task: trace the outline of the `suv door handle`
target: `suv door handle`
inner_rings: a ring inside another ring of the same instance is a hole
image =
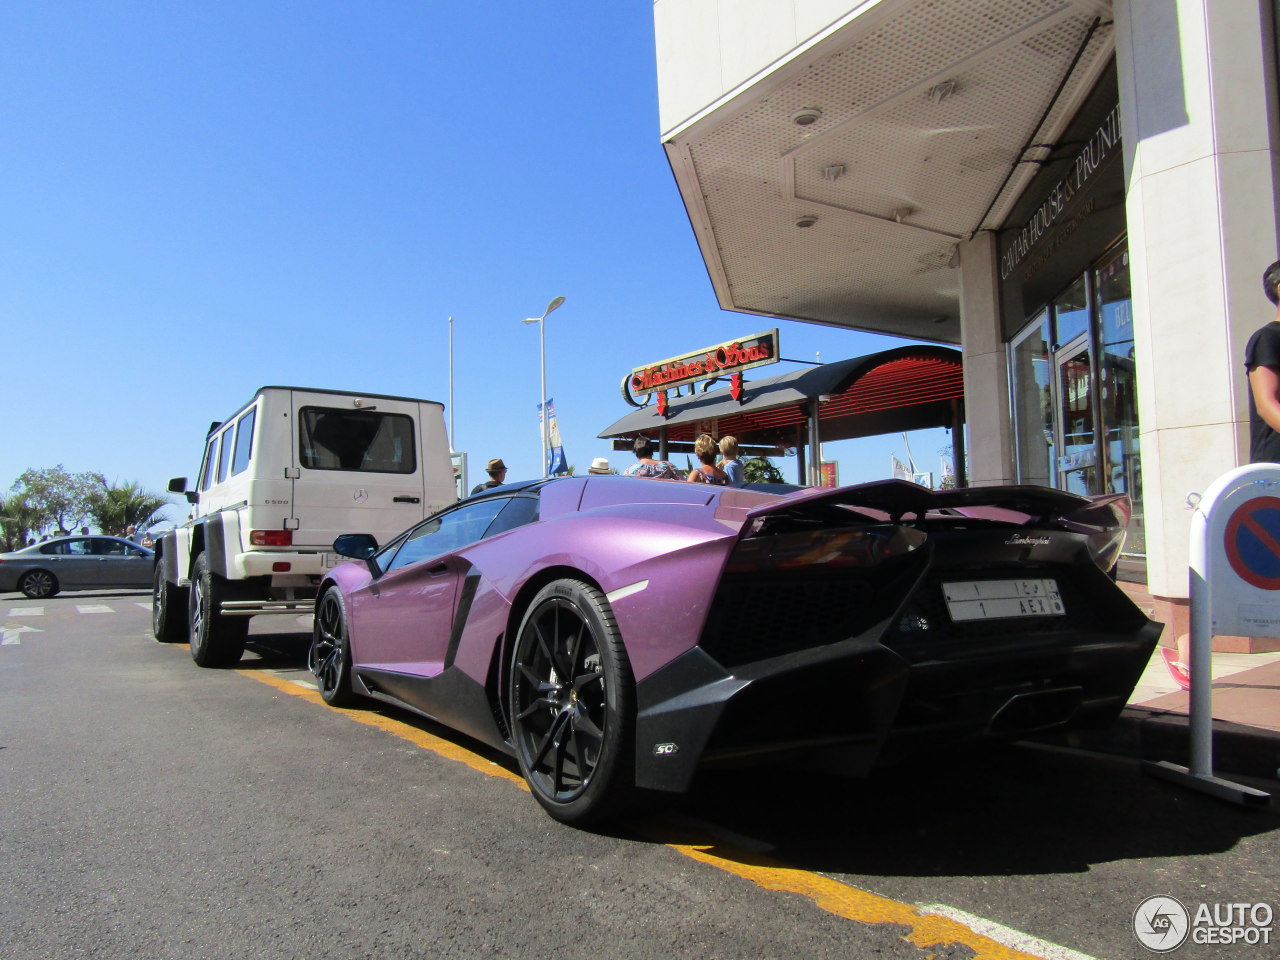
[[[413,503],[415,504],[420,502],[420,498],[415,496],[410,496],[402,495],[393,497],[393,502],[398,503]]]

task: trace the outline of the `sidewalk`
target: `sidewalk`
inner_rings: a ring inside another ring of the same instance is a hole
[[[1280,653],[1213,653],[1213,757],[1215,774],[1278,779],[1280,772]],[[1189,761],[1189,694],[1174,681],[1157,647],[1120,719],[1109,731],[1091,732],[1051,739],[1083,748],[1151,760],[1164,760],[1186,766]],[[1150,596],[1136,584],[1121,584],[1138,606],[1150,613]],[[1161,643],[1170,643],[1172,638],[1165,636]]]

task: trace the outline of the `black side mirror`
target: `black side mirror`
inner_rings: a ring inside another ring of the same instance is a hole
[[[368,534],[346,534],[336,538],[333,543],[333,549],[336,554],[354,559],[367,560],[377,552],[378,548],[376,538]]]
[[[187,477],[170,478],[167,488],[169,492],[180,493],[185,493],[187,486]]]

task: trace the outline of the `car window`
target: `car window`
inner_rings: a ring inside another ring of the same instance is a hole
[[[403,414],[380,413],[366,410],[347,410],[304,406],[299,412],[299,444],[301,465],[308,469],[409,474],[417,471],[413,419]]]
[[[213,480],[214,467],[216,460],[217,442],[218,438],[215,436],[209,440],[204,463],[201,474],[200,490],[207,490],[212,486]]]
[[[483,534],[485,538],[491,537],[515,528],[534,522],[538,519],[539,498],[531,496],[521,497],[512,497]]]
[[[247,468],[249,462],[256,418],[256,407],[251,409],[240,418],[237,424],[235,438],[235,449],[232,470],[233,476],[242,472]]]
[[[497,498],[465,505],[427,520],[411,531],[384,570],[395,570],[423,560],[460,549],[482,539],[495,517],[510,503],[509,498]]]
[[[78,556],[87,556],[93,554],[92,541],[90,538],[76,538],[64,542],[65,550],[59,552],[65,552],[66,554]]]
[[[230,455],[232,435],[232,430],[228,429],[222,432],[221,437],[219,461],[217,478],[218,482],[222,482],[227,478],[230,459]]]
[[[48,555],[65,555],[69,553],[68,546],[68,541],[57,541],[40,545],[40,553]]]
[[[141,556],[141,551],[130,547],[130,545],[120,540],[109,538],[94,538],[92,542],[92,552],[96,555],[119,556]]]

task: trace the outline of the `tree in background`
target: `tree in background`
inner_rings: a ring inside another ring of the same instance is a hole
[[[55,531],[71,531],[83,524],[90,514],[90,495],[106,482],[101,474],[85,473],[71,474],[60,464],[53,468],[25,471],[10,488],[12,496],[6,501],[6,507],[16,516],[23,515],[29,518],[29,530],[35,534],[51,528]]]
[[[38,531],[39,519],[35,511],[16,498],[12,497],[0,502],[0,551],[6,552],[22,548],[30,537]]]
[[[122,536],[130,525],[142,532],[161,519],[160,511],[172,501],[170,497],[153,494],[141,488],[139,484],[131,482],[121,485],[108,485],[105,478],[98,476],[100,486],[89,494],[89,515],[102,532]]]
[[[744,480],[749,483],[781,483],[785,482],[781,472],[765,455],[743,460]]]

